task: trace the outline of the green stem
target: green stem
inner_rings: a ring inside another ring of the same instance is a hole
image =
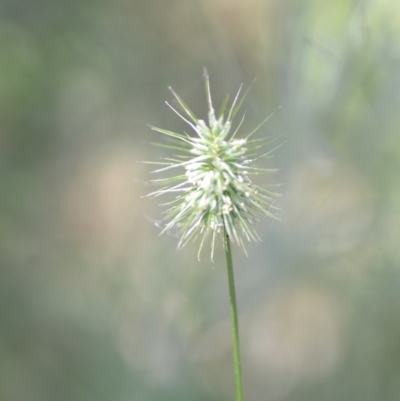
[[[243,387],[242,383],[241,360],[240,356],[239,333],[237,310],[235,287],[231,248],[230,239],[225,229],[224,237],[225,239],[225,247],[227,266],[229,287],[230,303],[232,330],[233,350],[234,368],[235,375],[236,393],[236,401],[243,401]]]

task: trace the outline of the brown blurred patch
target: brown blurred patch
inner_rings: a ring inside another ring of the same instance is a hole
[[[143,189],[137,182],[143,174],[137,163],[139,156],[135,149],[127,147],[100,153],[88,158],[78,167],[67,188],[62,206],[62,212],[65,223],[72,240],[79,246],[104,256],[122,256],[127,253],[131,254],[132,248],[143,251],[148,243],[149,224],[144,224],[143,213],[140,197],[143,193]]]

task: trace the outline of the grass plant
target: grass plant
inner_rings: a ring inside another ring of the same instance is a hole
[[[241,96],[241,86],[228,110],[229,96],[225,98],[217,115],[215,111],[211,97],[209,77],[205,70],[205,78],[208,109],[208,122],[198,119],[180,97],[170,88],[183,113],[177,110],[167,102],[168,106],[183,120],[188,124],[193,131],[192,135],[185,133],[178,133],[156,127],[151,128],[169,138],[170,144],[159,143],[155,144],[178,153],[159,162],[149,162],[159,166],[153,173],[159,173],[179,171],[177,175],[151,180],[163,186],[147,196],[154,197],[172,194],[174,199],[162,205],[166,206],[163,233],[174,228],[179,232],[178,248],[185,246],[189,241],[199,239],[200,243],[198,257],[207,239],[210,238],[212,260],[218,239],[222,237],[226,256],[232,326],[233,354],[237,401],[243,401],[243,390],[239,335],[238,317],[231,246],[231,242],[243,247],[246,253],[244,241],[261,241],[255,229],[258,214],[277,219],[274,201],[278,195],[261,185],[256,185],[253,181],[254,176],[268,174],[274,171],[256,165],[256,161],[270,156],[273,150],[261,151],[270,144],[269,138],[253,138],[254,134],[263,126],[270,116],[251,132],[242,137],[237,137],[245,116],[244,113],[233,130],[233,122],[248,92]]]

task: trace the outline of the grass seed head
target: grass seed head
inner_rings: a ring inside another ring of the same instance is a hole
[[[182,248],[191,239],[201,238],[199,256],[206,237],[211,236],[211,256],[213,256],[216,241],[221,233],[226,233],[231,240],[244,248],[243,237],[250,241],[260,241],[254,227],[257,213],[273,218],[277,218],[273,204],[277,195],[252,182],[250,177],[274,171],[254,166],[254,162],[270,154],[256,155],[255,153],[262,146],[263,139],[249,139],[267,119],[243,139],[235,137],[243,121],[244,115],[233,134],[231,130],[232,122],[244,98],[239,101],[240,88],[227,114],[225,101],[217,117],[213,107],[210,92],[209,79],[206,72],[205,77],[208,106],[208,122],[197,119],[190,109],[172,89],[171,90],[186,116],[181,114],[167,103],[170,108],[192,127],[194,136],[174,132],[155,127],[151,128],[171,138],[174,142],[173,146],[164,146],[179,151],[175,159],[166,159],[160,163],[161,167],[153,172],[158,173],[171,170],[181,170],[180,174],[156,181],[164,181],[166,186],[148,195],[155,197],[166,194],[174,194],[175,197],[166,211],[166,224],[162,232],[176,227],[180,234],[178,248]]]

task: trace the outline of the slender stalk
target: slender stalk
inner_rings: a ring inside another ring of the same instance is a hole
[[[232,330],[233,349],[234,371],[235,375],[236,395],[236,401],[243,401],[243,387],[242,383],[241,360],[240,354],[239,333],[237,308],[233,267],[230,239],[225,229],[224,235],[225,243],[225,247],[227,266],[229,287],[230,305],[231,314]]]

